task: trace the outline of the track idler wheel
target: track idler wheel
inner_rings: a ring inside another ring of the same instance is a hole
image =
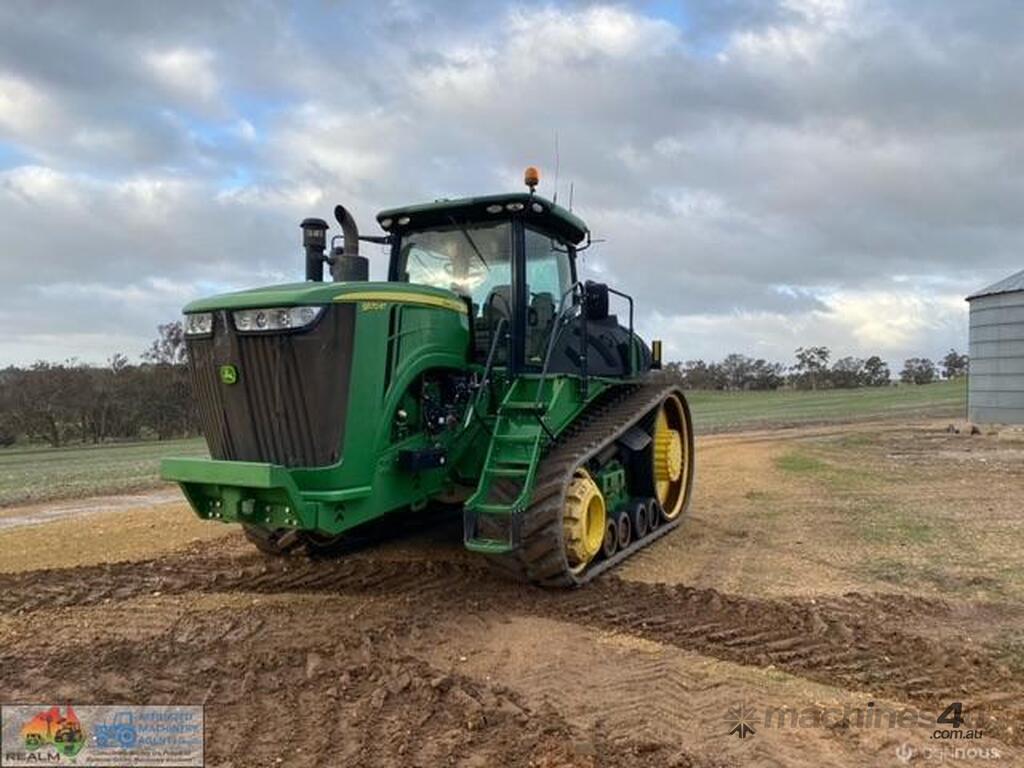
[[[571,571],[576,574],[582,572],[590,561],[601,551],[604,541],[607,516],[604,498],[599,488],[589,473],[583,468],[576,470],[567,490],[563,518],[563,530],[566,558]]]
[[[632,519],[632,523],[633,531],[637,540],[641,539],[647,534],[649,529],[648,506],[644,501],[637,501],[632,503],[630,510],[630,515]]]
[[[664,400],[657,413],[653,434],[652,466],[656,496],[666,520],[672,520],[679,516],[687,505],[692,486],[693,458],[693,434],[689,411],[679,396],[672,394]]]

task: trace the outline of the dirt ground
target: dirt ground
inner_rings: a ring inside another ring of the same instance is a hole
[[[7,701],[206,704],[209,766],[866,766],[950,764],[1024,765],[1024,572],[1019,555],[1024,541],[1024,434],[950,434],[946,422],[819,427],[720,435],[699,440],[698,491],[687,523],[597,582],[574,592],[547,592],[494,579],[461,547],[459,519],[445,516],[384,543],[331,560],[265,560],[234,529],[194,520],[183,504],[160,503],[0,530],[0,699]],[[978,739],[934,739],[939,713],[959,700]],[[731,732],[742,721],[754,729],[744,739]]]

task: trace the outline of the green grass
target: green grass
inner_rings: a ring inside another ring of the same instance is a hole
[[[192,439],[50,449],[37,447],[0,449],[0,506],[129,491],[152,487],[159,483],[158,468],[160,459],[169,456],[207,456],[204,440]]]
[[[877,544],[902,546],[926,544],[935,541],[935,531],[932,525],[922,520],[914,513],[886,508],[876,508],[858,510],[855,514],[856,524],[863,540]]]
[[[692,391],[687,393],[698,432],[704,433],[756,427],[898,418],[961,418],[965,416],[966,379],[917,386],[909,385],[870,389],[807,391],[742,392]]]
[[[774,463],[778,469],[788,472],[801,474],[808,473],[818,473],[826,471],[829,467],[826,463],[812,456],[796,451],[792,451],[775,459]]]
[[[869,560],[863,566],[865,572],[870,578],[890,584],[913,588],[930,587],[949,595],[972,596],[983,594],[989,599],[1006,599],[1008,595],[1005,584],[989,575],[956,568],[944,562],[927,562],[923,563],[889,557],[882,557]]]

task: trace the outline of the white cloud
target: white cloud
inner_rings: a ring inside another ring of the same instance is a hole
[[[146,63],[158,81],[179,98],[200,104],[210,104],[218,97],[220,85],[214,66],[215,57],[211,51],[181,47],[167,50],[149,52],[145,58]]]
[[[735,60],[763,66],[772,61],[780,62],[810,64],[819,59],[825,47],[833,37],[850,31],[855,14],[848,0],[783,0],[781,6],[799,18],[789,23],[772,24],[762,28],[737,30],[725,49],[718,55],[721,61]],[[865,15],[866,9],[860,9],[860,16]]]
[[[619,58],[655,56],[664,53],[679,40],[679,30],[667,21],[647,17],[618,6],[595,5],[577,12],[570,12],[550,7],[537,10],[514,7],[508,14],[506,35],[509,41],[510,67],[529,66],[535,63],[548,64],[573,60],[586,60],[595,57]]]
[[[27,81],[11,74],[0,72],[0,136],[5,134],[17,140],[29,139],[40,132],[52,130],[59,121],[60,113],[53,101],[43,90]]]

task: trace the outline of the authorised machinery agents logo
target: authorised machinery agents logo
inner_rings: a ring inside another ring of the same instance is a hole
[[[149,766],[164,768],[200,768],[204,763],[204,715],[202,706],[105,706],[3,705],[0,709],[0,768],[20,768],[44,765],[73,765],[77,767],[127,765],[143,768]]]

